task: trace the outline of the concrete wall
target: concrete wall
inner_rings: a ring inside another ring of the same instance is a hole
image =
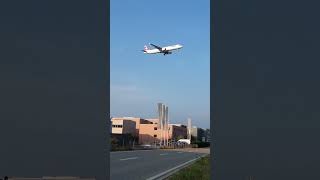
[[[123,132],[123,124],[123,120],[116,120],[118,121],[112,120],[112,134],[122,134]],[[113,127],[115,126],[122,126],[122,127]]]
[[[161,132],[159,129],[158,124],[140,124],[140,128],[139,133],[140,131],[139,138],[139,144],[151,144],[158,143],[160,142]]]

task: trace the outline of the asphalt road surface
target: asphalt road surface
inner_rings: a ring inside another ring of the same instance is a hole
[[[139,151],[115,152],[111,152],[110,157],[110,170],[111,180],[144,180],[151,177],[191,160],[203,155],[205,153],[201,152],[169,150],[141,150]]]

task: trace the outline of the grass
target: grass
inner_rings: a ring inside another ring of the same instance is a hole
[[[203,157],[191,165],[179,171],[175,174],[168,178],[166,179],[169,180],[209,180],[210,178],[210,160],[209,156],[205,156],[207,157]]]

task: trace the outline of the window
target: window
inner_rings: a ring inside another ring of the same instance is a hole
[[[157,137],[157,135],[154,135],[154,137]]]
[[[157,130],[157,127],[154,127],[154,130]]]
[[[112,125],[113,128],[122,128],[124,126],[122,125]]]

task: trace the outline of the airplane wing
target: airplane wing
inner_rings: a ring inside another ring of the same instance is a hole
[[[160,50],[161,51],[162,51],[162,47],[160,47],[150,43],[150,45],[151,45]]]

